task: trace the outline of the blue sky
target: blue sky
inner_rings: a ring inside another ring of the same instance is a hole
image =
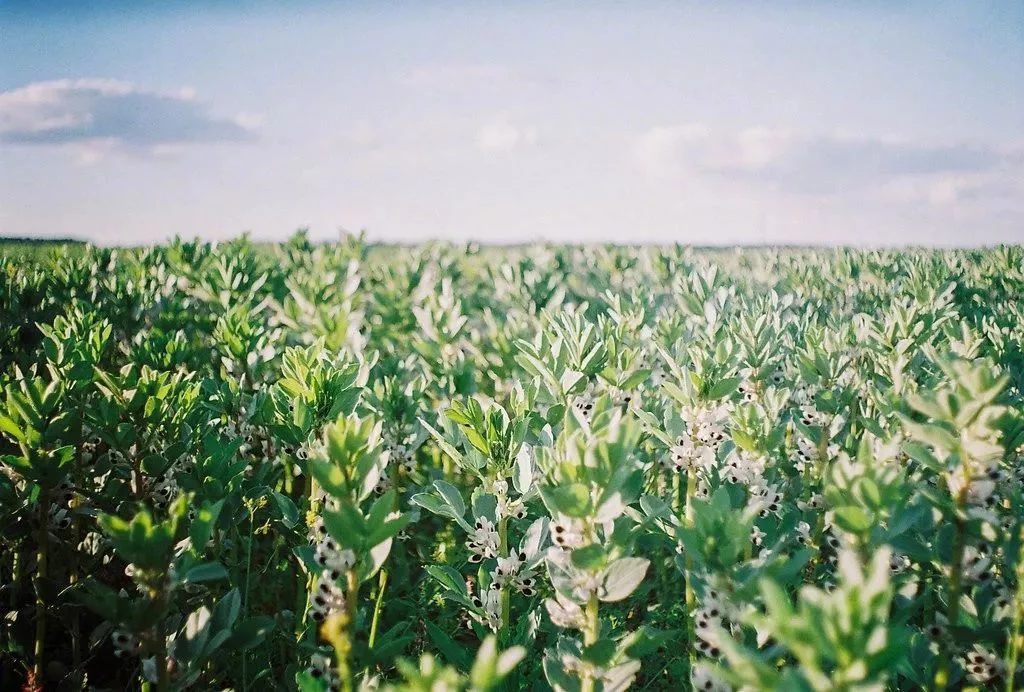
[[[102,243],[152,242],[177,234],[217,239],[248,231],[258,238],[281,238],[303,225],[317,237],[332,237],[340,226],[383,240],[457,239],[723,243],[934,244],[955,246],[1024,241],[1024,2],[751,2],[288,3],[287,10],[268,2],[204,3],[48,2],[5,1],[0,11],[0,235],[80,235]]]

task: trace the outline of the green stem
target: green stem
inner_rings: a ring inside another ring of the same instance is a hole
[[[250,527],[247,545],[246,556],[246,568],[242,609],[243,611],[243,621],[248,617],[251,574],[252,547],[254,528],[254,522],[255,508],[250,505]],[[242,687],[243,691],[247,689],[247,652],[241,651],[242,662]]]
[[[1013,692],[1021,644],[1022,617],[1024,617],[1024,561],[1017,566],[1017,586],[1013,601],[1013,616],[1006,662],[1006,692]]]
[[[346,601],[347,619],[345,635],[348,639],[347,649],[344,653],[343,660],[339,660],[339,667],[344,671],[341,677],[342,689],[346,692],[351,692],[353,688],[353,683],[351,667],[348,657],[351,651],[356,628],[357,603],[359,584],[355,569],[349,569],[346,573]]]
[[[501,625],[499,635],[499,641],[503,643],[508,633],[510,614],[510,592],[506,585],[502,588],[501,597]],[[498,525],[499,539],[499,555],[503,558],[508,556],[508,545],[507,518],[502,517],[499,521]]]
[[[83,680],[81,642],[81,628],[79,612],[76,607],[70,614],[71,622],[71,629],[72,663],[75,679],[79,681]],[[84,474],[81,443],[77,443],[75,451],[74,462],[74,489],[80,492],[84,486]],[[71,513],[73,545],[78,545],[81,538],[81,518],[76,510],[78,501],[74,501],[68,505]],[[78,560],[70,560],[68,579],[70,585],[75,585],[79,581]],[[80,441],[84,437],[81,423],[78,423],[76,434]]]
[[[498,634],[498,641],[504,644],[508,636],[509,624],[509,611],[512,606],[512,596],[507,586],[502,587],[502,626],[501,630]],[[509,551],[509,533],[508,518],[502,517],[498,522],[498,537],[499,543],[498,548],[499,556],[504,558],[508,557]]]
[[[167,583],[161,584],[160,591],[151,590],[150,595],[153,607],[159,614],[154,630],[154,641],[157,675],[157,683],[156,688],[158,692],[167,692],[170,688],[170,681],[167,663],[167,652],[165,626],[165,613],[167,606]]]
[[[313,641],[315,633],[312,629],[307,627],[308,603],[308,594],[313,587],[314,578],[312,574],[304,576],[304,570],[300,567],[296,572],[296,604],[295,608],[296,638],[300,641],[304,639],[309,643]],[[311,516],[315,517],[318,509],[314,500],[316,488],[315,480],[307,467],[304,474],[304,481],[303,494],[306,500],[305,504],[306,516],[307,524]]]
[[[695,595],[692,580],[693,566],[692,557],[687,553],[684,563],[686,572],[684,576],[685,590],[684,592],[687,628],[686,636],[688,644],[688,653],[692,664],[694,656],[695,630],[692,619],[692,613],[695,602]],[[687,469],[687,482],[685,504],[685,524],[690,528],[694,522],[694,510],[693,506],[696,493],[697,479],[694,469]]]
[[[599,603],[596,593],[592,593],[589,598],[585,608],[586,626],[584,633],[584,646],[588,647],[597,642],[599,631]],[[591,674],[587,672],[581,682],[581,692],[594,692],[596,682]]]
[[[49,539],[47,522],[49,513],[49,489],[44,486],[41,493],[37,552],[37,561],[35,579],[36,602],[35,607],[36,624],[35,631],[33,672],[37,680],[41,680],[44,664],[46,628],[46,605],[43,599],[44,583],[47,578],[48,568]]]
[[[16,610],[20,604],[21,580],[21,553],[15,550],[12,554],[11,570],[12,576],[11,580],[10,599],[10,606],[11,610]]]
[[[960,514],[960,507],[958,502],[953,551],[950,568],[949,597],[947,620],[950,637],[958,624],[960,609],[960,593],[962,585],[962,563],[966,545],[966,525]],[[949,636],[942,639],[940,646],[939,667],[934,679],[934,690],[941,691],[946,689],[949,681],[950,667]]]
[[[379,625],[379,621],[382,610],[383,598],[388,582],[388,574],[387,570],[382,568],[379,574],[378,593],[375,602],[368,643],[368,647],[372,650],[374,648]]]

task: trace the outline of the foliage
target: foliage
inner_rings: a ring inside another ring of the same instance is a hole
[[[218,245],[180,240],[137,250],[0,247],[0,603],[0,688],[304,690],[814,690],[1019,689],[1023,687],[1024,393],[1024,251],[1016,246],[972,251],[701,251],[680,247],[371,247],[359,236],[317,245],[302,231],[282,245],[255,245],[246,237]]]

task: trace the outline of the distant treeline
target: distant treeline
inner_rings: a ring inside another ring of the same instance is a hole
[[[0,236],[0,244],[16,244],[47,245],[86,244],[85,240],[69,237],[45,238],[24,237],[10,236]]]

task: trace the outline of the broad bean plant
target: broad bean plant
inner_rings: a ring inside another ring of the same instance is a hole
[[[145,248],[0,248],[0,688],[29,690],[556,690],[563,692],[646,690],[769,691],[1023,689],[1024,652],[1024,250],[703,250],[683,247],[533,246],[503,249],[433,244],[405,248],[369,245],[361,235],[316,244],[302,230],[283,243],[173,241]]]

